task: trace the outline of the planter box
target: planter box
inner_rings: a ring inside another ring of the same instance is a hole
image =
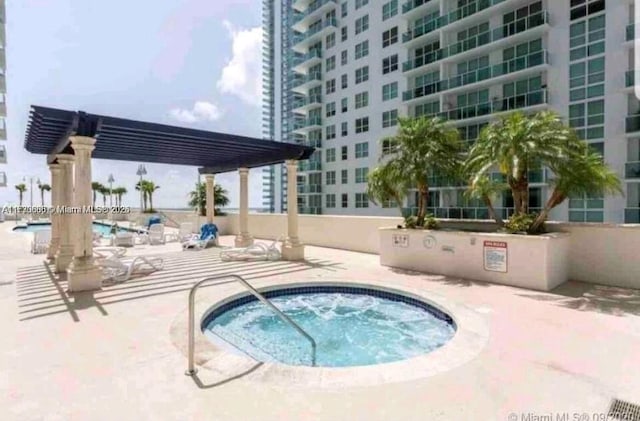
[[[554,233],[538,236],[435,230],[413,230],[390,228],[381,228],[379,232],[380,236],[380,263],[385,266],[494,283],[544,291],[549,291],[568,280],[568,265],[570,238],[568,233]]]

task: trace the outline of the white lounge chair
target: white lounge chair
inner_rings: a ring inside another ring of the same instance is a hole
[[[34,231],[34,237],[31,244],[31,251],[33,254],[46,253],[48,249],[51,239],[51,230],[42,230],[38,231]]]
[[[167,241],[179,241],[183,243],[195,238],[193,237],[198,235],[193,233],[193,223],[189,222],[184,222],[179,225],[179,229],[178,233],[166,233],[165,237]]]
[[[164,244],[166,240],[164,233],[164,224],[153,224],[149,227],[148,234],[148,238],[149,244],[153,245],[158,244]]]
[[[271,261],[280,260],[281,256],[281,252],[277,247],[277,243],[282,239],[279,237],[268,246],[263,243],[255,243],[245,248],[233,248],[222,250],[220,253],[220,257],[222,261],[236,261],[259,260],[267,260]]]
[[[99,259],[114,258],[118,258],[123,257],[126,253],[126,248],[122,247],[94,247],[93,250],[94,257]]]
[[[192,234],[191,238],[190,238],[182,243],[183,250],[201,250],[211,245],[218,246],[218,229],[216,225],[212,223],[206,223],[201,227],[200,234]]]
[[[109,282],[123,282],[129,280],[133,273],[143,271],[146,273],[150,273],[162,269],[164,264],[163,259],[156,257],[149,257],[139,256],[131,258],[121,258],[113,256],[102,259],[97,259],[96,263],[102,267],[104,275],[104,281]],[[147,269],[143,270],[146,265]]]
[[[136,235],[132,232],[118,232],[112,236],[112,245],[116,247],[133,247],[135,244]]]

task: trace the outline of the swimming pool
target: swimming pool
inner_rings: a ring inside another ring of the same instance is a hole
[[[12,229],[13,231],[20,232],[31,232],[51,229],[51,223],[34,223],[32,224],[28,224],[25,226],[18,226]],[[93,231],[98,233],[104,236],[111,234],[111,226],[103,223],[93,222]],[[125,228],[119,227],[119,232],[127,232],[131,230]]]
[[[263,294],[277,307],[305,330],[317,343],[316,365],[330,367],[362,366],[392,362],[410,358],[430,352],[442,346],[456,334],[456,324],[449,315],[422,301],[406,296],[375,289],[356,287],[312,286],[273,290]],[[202,329],[205,336],[213,342],[224,347],[241,351],[259,361],[284,363],[291,365],[311,365],[311,345],[295,330],[276,316],[274,312],[250,294],[234,300],[216,308],[203,319]]]

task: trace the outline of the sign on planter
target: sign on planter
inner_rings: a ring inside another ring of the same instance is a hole
[[[508,265],[508,247],[506,242],[492,241],[484,241],[484,269],[487,271],[502,272],[506,274]]]

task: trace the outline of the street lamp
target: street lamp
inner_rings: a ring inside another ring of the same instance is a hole
[[[140,212],[142,215],[143,211],[143,190],[142,186],[143,176],[147,174],[146,168],[145,168],[144,164],[140,164],[136,173],[140,178],[139,188],[140,190]]]
[[[109,188],[109,195],[110,193],[109,202],[110,206],[109,211],[109,219],[112,220],[112,214],[111,216],[113,206],[112,193],[112,185],[115,180],[112,174],[110,174],[108,178]]]
[[[29,179],[30,185],[30,220],[33,220],[33,185],[34,177],[30,175]],[[41,179],[37,178],[37,185],[40,185],[40,180]],[[23,182],[26,182],[26,177],[23,177]]]

